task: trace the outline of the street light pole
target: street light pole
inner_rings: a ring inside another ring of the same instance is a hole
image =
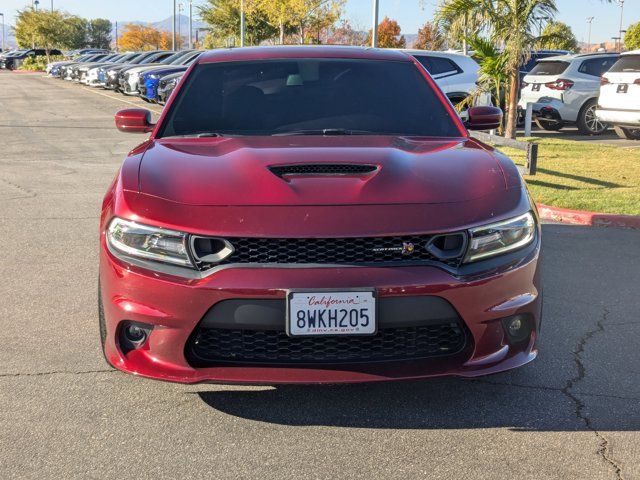
[[[372,47],[377,49],[378,43],[378,34],[379,12],[379,0],[373,0],[373,15],[372,38]]]
[[[189,36],[188,34],[189,42],[189,49],[193,49],[193,40],[192,36],[193,28],[193,4],[192,0],[189,0]]]
[[[177,36],[178,41],[177,50],[180,50],[182,46],[181,29],[181,17],[184,6],[181,2],[178,5],[178,15],[177,19],[178,23],[178,38]],[[176,50],[176,48],[173,49]]]
[[[172,25],[172,50],[175,51],[176,45],[176,0],[173,0],[173,13],[172,20],[173,18]]]
[[[6,50],[5,49],[5,28],[4,24],[5,18],[3,13],[0,13],[0,17],[2,17],[2,51]]]
[[[619,4],[621,9],[620,16],[619,37],[620,35],[619,47],[619,51],[622,51],[622,40],[623,20],[623,15],[624,1],[626,0],[617,0]]]
[[[244,4],[244,0],[240,0],[240,46],[243,47],[245,46],[245,28],[246,28]]]
[[[588,29],[588,37],[587,48],[587,52],[590,52],[591,50],[591,37],[592,23],[595,17],[591,16],[592,17],[587,17]]]

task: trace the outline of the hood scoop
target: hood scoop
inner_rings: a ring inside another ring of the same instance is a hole
[[[276,165],[268,167],[273,174],[281,178],[292,176],[364,176],[376,171],[379,168],[375,165],[338,163],[334,164],[317,163],[319,164],[304,164],[282,165]]]

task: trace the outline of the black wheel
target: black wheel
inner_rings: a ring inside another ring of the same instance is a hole
[[[536,125],[540,128],[547,131],[557,131],[561,130],[564,126],[564,122],[560,120],[543,119],[535,117],[535,121]]]
[[[608,125],[599,120],[596,115],[597,99],[591,99],[583,106],[578,116],[577,123],[578,130],[584,135],[600,135],[608,129]]]
[[[619,137],[623,139],[636,140],[640,140],[640,128],[634,129],[631,128],[614,126],[614,130]]]
[[[99,328],[99,332],[101,344],[101,350],[104,358],[108,365],[113,368],[106,356],[105,351],[105,344],[107,335],[106,324],[104,313],[104,309],[102,300],[102,296],[100,282],[98,279],[98,312]]]

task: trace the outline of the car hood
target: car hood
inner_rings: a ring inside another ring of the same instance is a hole
[[[187,139],[163,139],[152,141],[141,160],[138,183],[141,193],[184,204],[227,206],[419,204],[464,202],[506,190],[505,176],[499,162],[493,153],[471,139],[422,139],[386,136],[290,136],[286,137],[250,137]],[[326,173],[307,175],[280,176],[272,170],[275,166],[313,165],[339,164],[375,166],[373,172],[342,175]]]

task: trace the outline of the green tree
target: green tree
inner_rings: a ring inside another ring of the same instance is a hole
[[[406,41],[405,37],[401,35],[401,28],[396,20],[389,19],[388,17],[385,17],[378,26],[378,47],[383,48],[406,48]],[[370,46],[372,39],[372,30],[369,31],[366,44]]]
[[[56,11],[37,11],[31,8],[17,12],[15,31],[16,42],[20,48],[38,47],[45,50],[48,62],[50,57],[50,50],[57,48],[65,48],[70,41],[69,36],[68,16]]]
[[[542,49],[550,49],[576,51],[578,48],[578,42],[571,29],[566,23],[552,21],[545,26],[542,32],[541,39],[538,45]]]
[[[201,19],[209,25],[210,30],[204,41],[205,48],[212,48],[224,46],[228,38],[234,38],[239,45],[240,25],[240,2],[236,0],[208,0],[207,4],[199,8]],[[269,22],[265,12],[257,7],[254,1],[246,0],[245,19],[246,23],[245,40],[248,45],[257,45],[266,40],[276,36],[277,30]]]
[[[90,21],[88,30],[89,34],[89,44],[91,48],[105,49],[109,49],[112,41],[112,24],[109,20],[98,18]]]
[[[631,50],[640,49],[640,22],[636,22],[628,27],[624,37],[624,45],[627,50]]]
[[[60,45],[70,49],[76,49],[85,48],[89,42],[89,22],[82,18],[75,16],[71,16],[64,19],[65,30],[60,33],[59,39]]]
[[[425,50],[441,50],[444,44],[444,37],[437,26],[430,22],[426,22],[418,31],[418,36],[413,48]]]
[[[508,79],[507,116],[505,136],[509,138],[515,138],[517,121],[517,110],[519,79],[519,67],[530,55],[530,51],[542,40],[535,32],[538,27],[537,19],[543,17],[552,18],[557,10],[555,0],[444,0],[436,13],[436,17],[439,24],[449,24],[470,18],[482,20],[489,40],[495,45],[502,45],[505,56],[505,73]]]
[[[341,17],[341,10],[346,0],[254,0],[256,8],[265,13],[270,24],[278,30],[279,43],[284,45],[287,32],[298,34],[299,43],[305,43],[305,32],[307,28],[314,25],[326,28],[334,24]]]

